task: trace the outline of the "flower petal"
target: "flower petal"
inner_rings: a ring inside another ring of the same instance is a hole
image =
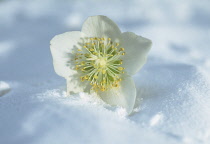
[[[86,34],[89,37],[108,37],[112,39],[114,41],[119,41],[120,36],[121,32],[117,25],[110,19],[108,17],[99,15],[100,16],[94,16],[88,17],[88,18],[84,23],[82,27],[82,32]]]
[[[67,79],[67,96],[71,95],[72,93],[76,93],[83,92],[87,86],[87,83],[83,82],[80,81],[79,77],[75,76],[73,76]]]
[[[147,55],[150,49],[152,44],[151,40],[148,39],[137,35],[131,32],[126,32],[122,33],[122,45],[125,49],[125,54],[122,59],[123,59],[123,65],[126,69],[126,71],[129,75],[133,75],[139,71],[145,63],[147,59]]]
[[[71,62],[70,64],[71,56],[72,49],[79,46],[79,42],[84,35],[81,32],[77,31],[71,31],[73,32],[68,32],[58,35],[55,36],[50,42],[50,47],[53,59],[53,63],[54,67],[56,73],[61,76],[66,78],[76,73],[76,71],[72,69],[71,68]]]
[[[100,96],[102,100],[111,105],[120,106],[124,108],[126,108],[127,113],[130,114],[132,111],[135,103],[136,95],[136,90],[135,85],[133,80],[130,76],[126,76],[121,82],[119,87],[118,88],[114,88],[108,91],[103,92],[99,92],[99,96]]]

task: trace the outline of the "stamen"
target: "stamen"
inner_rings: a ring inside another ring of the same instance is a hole
[[[118,71],[119,70],[121,71],[125,69],[122,67],[118,67]]]
[[[88,38],[87,42],[84,43],[83,48],[78,48],[79,53],[75,53],[75,70],[76,70],[81,73],[81,77],[80,78],[82,82],[87,81],[89,81],[89,83],[92,87],[91,89],[95,91],[95,92],[102,91],[107,91],[115,87],[119,87],[120,83],[122,80],[122,76],[125,68],[121,67],[122,63],[122,57],[125,55],[124,48],[119,48],[117,47],[121,44],[112,41],[111,38],[107,38],[91,37],[93,38]]]
[[[120,48],[120,51],[124,51],[124,48]]]

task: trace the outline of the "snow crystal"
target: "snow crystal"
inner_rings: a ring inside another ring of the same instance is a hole
[[[154,126],[159,124],[157,123],[160,123],[163,119],[163,114],[161,113],[157,113],[159,114],[154,115],[150,121],[150,126]]]
[[[2,96],[9,92],[11,89],[8,83],[4,82],[5,81],[0,81],[0,96]]]

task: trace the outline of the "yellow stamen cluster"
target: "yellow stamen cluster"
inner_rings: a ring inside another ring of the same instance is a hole
[[[88,38],[86,43],[83,44],[82,48],[78,48],[74,58],[75,64],[75,69],[79,71],[80,72],[82,76],[80,78],[82,82],[87,81],[89,81],[91,86],[94,91],[105,91],[110,89],[114,87],[118,87],[121,80],[121,76],[124,72],[124,68],[120,66],[123,62],[121,58],[121,57],[125,55],[124,48],[118,47],[121,45],[118,43],[112,42],[111,38],[98,38],[94,37],[96,38]]]

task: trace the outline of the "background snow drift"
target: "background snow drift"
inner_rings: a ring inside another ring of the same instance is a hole
[[[210,1],[206,0],[199,1],[193,0],[173,0],[169,1],[165,0],[156,0],[102,1],[90,0],[84,1],[68,0],[62,0],[58,1],[52,0],[0,0],[0,144],[30,144],[87,143],[96,144],[100,143],[104,144],[111,143],[153,144],[210,143],[210,80],[209,76],[210,70]],[[67,31],[80,30],[83,22],[89,16],[95,15],[106,15],[117,23],[122,31],[131,31],[148,38],[153,41],[153,46],[149,54],[148,61],[141,71],[134,76],[137,89],[137,97],[134,112],[131,116],[126,117],[124,109],[117,107],[111,107],[105,104],[101,101],[83,93],[65,98],[65,80],[55,74],[52,63],[52,59],[49,47],[49,42],[53,36]]]

